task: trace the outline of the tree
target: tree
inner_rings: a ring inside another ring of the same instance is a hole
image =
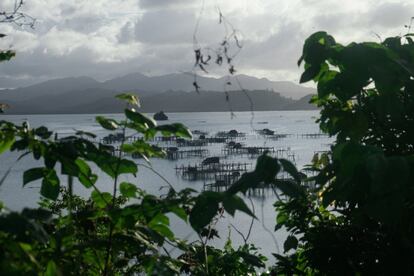
[[[317,83],[318,93],[311,101],[322,108],[318,121],[322,130],[332,136],[337,136],[329,154],[314,158],[312,168],[319,174],[312,179],[313,185],[303,187],[305,194],[291,196],[287,201],[276,203],[278,227],[286,227],[292,234],[285,243],[286,252],[294,252],[287,256],[277,255],[278,263],[273,272],[288,274],[320,274],[409,275],[414,272],[412,260],[414,256],[414,143],[414,45],[411,33],[401,37],[389,37],[381,43],[352,43],[345,46],[336,42],[333,37],[324,32],[317,32],[306,40],[299,63],[305,62],[305,69],[300,82],[313,80]]]
[[[15,1],[14,9],[11,11],[0,11],[0,23],[15,24],[19,26],[29,26],[33,28],[35,23],[35,19],[29,15],[22,12],[20,10],[24,4],[24,0]],[[15,56],[15,52],[11,50],[0,50],[0,62],[7,61]],[[6,108],[8,108],[8,104],[0,103],[0,113],[3,113]],[[6,35],[0,33],[0,39],[5,37]]]

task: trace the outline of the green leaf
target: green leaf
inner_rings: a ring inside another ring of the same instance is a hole
[[[134,184],[126,182],[122,182],[120,185],[120,191],[122,195],[129,198],[136,197],[137,189],[137,188]]]
[[[315,78],[319,73],[321,68],[320,66],[313,65],[309,67],[305,70],[305,72],[301,75],[300,82],[300,83],[304,83],[309,81]]]
[[[178,216],[180,218],[185,221],[187,221],[187,214],[185,210],[184,209],[177,206],[174,206],[169,208],[171,212]]]
[[[98,207],[103,209],[104,208],[108,205],[112,203],[112,196],[110,193],[106,192],[100,192],[96,190],[95,190],[91,193],[91,197],[94,202]]]
[[[34,168],[27,170],[23,173],[23,186],[31,182],[39,179],[44,177],[46,170],[46,169],[42,167],[37,167],[39,168]]]
[[[156,127],[156,130],[161,132],[164,136],[169,136],[174,135],[180,137],[192,139],[192,134],[190,130],[183,125],[179,123],[173,123],[175,124],[161,125]]]
[[[116,130],[118,128],[118,124],[115,120],[103,117],[104,116],[98,116],[97,115],[96,120],[104,129],[111,130]]]
[[[95,174],[93,174],[88,164],[83,160],[78,158],[75,162],[79,170],[79,174],[77,175],[79,180],[86,188],[90,188],[91,187],[96,183],[98,176]]]
[[[229,187],[226,193],[231,194],[235,194],[239,192],[245,193],[249,188],[254,188],[261,184],[262,179],[264,178],[255,172],[247,172],[242,175],[239,180],[238,180],[233,184]]]
[[[173,240],[174,236],[173,232],[169,229],[168,224],[169,226],[169,218],[165,215],[161,213],[159,213],[150,221],[148,225],[149,227],[163,236],[168,238]]]
[[[89,137],[93,139],[97,137],[94,133],[84,131],[80,130],[76,130],[76,131],[75,135],[80,136],[85,136]]]
[[[276,222],[275,231],[281,228],[285,223],[286,222],[288,221],[289,217],[284,211],[279,210],[279,211],[276,218]]]
[[[305,196],[305,189],[295,182],[290,180],[276,180],[275,183],[276,187],[280,189],[284,194],[292,198],[296,198],[300,197]]]
[[[131,174],[136,175],[137,171],[138,173],[138,168],[135,162],[126,159],[122,159],[119,166],[118,174]]]
[[[137,173],[138,169],[137,165],[133,161],[125,159],[120,159],[115,157],[108,153],[98,152],[100,153],[91,152],[93,153],[88,153],[87,159],[95,163],[100,169],[113,178],[114,178],[118,175],[123,174],[131,174],[135,175]]]
[[[43,139],[49,139],[52,134],[53,133],[46,128],[47,127],[42,126],[34,130],[35,134],[38,136]]]
[[[57,269],[56,263],[52,260],[50,260],[47,264],[46,270],[44,274],[44,276],[54,276],[59,275]]]
[[[158,233],[163,236],[171,240],[175,239],[174,238],[174,234],[170,229],[169,227],[163,224],[154,224],[149,226],[150,228]]]
[[[284,251],[285,253],[292,249],[296,249],[298,245],[298,241],[296,237],[292,236],[288,236],[288,237],[284,243]]]
[[[14,135],[9,133],[5,134],[0,133],[0,154],[1,154],[6,151],[9,150],[15,141],[15,139]]]
[[[145,127],[146,128],[153,128],[157,126],[156,122],[152,119],[132,109],[125,109],[125,113],[126,117],[134,123]]]
[[[246,263],[256,267],[260,267],[264,268],[265,267],[265,263],[257,256],[252,254],[250,254],[246,252],[239,252],[239,253],[242,258]]]
[[[0,51],[0,62],[3,61],[9,60],[17,54],[13,51],[9,50],[6,51]]]
[[[146,142],[141,140],[137,140],[131,144],[123,144],[121,148],[122,151],[131,154],[138,154],[146,159],[150,157],[161,157],[161,158],[165,156],[165,151],[160,148],[160,147],[153,145],[149,144]]]
[[[132,105],[136,105],[136,106],[140,107],[140,102],[138,96],[135,95],[131,93],[124,93],[122,94],[116,95],[116,98],[123,100],[127,102]]]
[[[236,195],[232,195],[228,196],[223,197],[223,206],[226,211],[233,216],[234,216],[236,210],[242,211],[243,212],[255,218],[256,218],[255,214],[254,214],[241,198]]]
[[[194,206],[191,211],[189,220],[191,225],[197,232],[201,231],[204,227],[208,225],[217,213],[219,208],[219,201],[221,200],[222,194],[213,192],[202,192],[197,198]]]
[[[55,170],[51,169],[47,173],[44,177],[42,183],[40,192],[42,196],[52,200],[56,200],[59,194],[60,188],[60,182]]]
[[[298,171],[296,167],[293,163],[288,160],[284,159],[279,159],[279,161],[282,165],[283,166],[283,170],[288,173],[294,178],[296,182],[300,183],[301,181],[301,175]]]
[[[269,156],[265,154],[263,154],[258,158],[255,170],[255,173],[261,177],[265,183],[271,183],[275,178],[277,174],[280,170],[280,165],[278,164],[278,160]]]

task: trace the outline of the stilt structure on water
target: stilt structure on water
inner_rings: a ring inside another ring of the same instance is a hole
[[[219,157],[210,157],[205,159],[202,163],[193,165],[186,165],[176,166],[175,170],[177,174],[182,176],[184,179],[196,181],[197,180],[211,180],[213,179],[227,181],[231,178],[235,178],[240,176],[244,172],[246,172],[252,168],[252,163],[219,163]]]
[[[210,150],[199,147],[191,148],[192,149],[181,150],[177,147],[167,147],[169,148],[165,148],[166,154],[167,159],[172,160],[182,159],[196,157],[204,157],[208,156]]]
[[[272,154],[276,152],[274,147],[267,147],[247,146],[237,146],[233,147],[229,146],[231,147],[226,147],[222,149],[222,153],[226,156],[231,155],[247,155],[250,157],[258,157],[256,156],[267,152],[271,154]]]
[[[245,138],[246,136],[246,134],[241,132],[236,131],[238,130],[232,129],[234,130],[226,131],[221,131],[217,133],[216,133],[215,137],[218,137],[225,138],[233,140],[237,138]]]
[[[299,138],[312,139],[318,139],[320,138],[329,137],[329,135],[324,133],[305,133],[301,134],[297,134],[298,139]]]

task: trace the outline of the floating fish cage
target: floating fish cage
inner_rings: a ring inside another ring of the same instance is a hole
[[[265,183],[261,183],[256,187],[247,189],[246,194],[247,196],[252,197],[264,198],[268,196],[272,195],[276,192],[276,188],[273,188],[269,185],[263,184]],[[203,187],[204,192],[205,191],[223,192],[227,191],[230,188],[232,184],[228,184],[224,182],[218,181],[215,182],[211,183],[205,183]]]
[[[222,153],[226,156],[231,155],[241,155],[256,156],[262,154],[266,152],[273,154],[276,152],[274,147],[263,147],[247,146],[249,147],[243,146],[239,147],[235,146],[237,147],[226,147],[222,149]]]
[[[119,143],[125,140],[125,137],[123,133],[118,133],[112,134],[112,133],[106,136],[101,139],[100,138],[100,143],[108,145],[111,144]]]
[[[194,148],[186,150],[180,150],[179,148],[175,147],[169,147],[164,149],[166,151],[166,155],[167,159],[172,160],[182,159],[186,158],[197,157],[204,157],[208,156],[209,152],[209,150],[198,147],[199,148]]]
[[[203,139],[192,140],[188,140],[180,138],[176,140],[176,143],[177,147],[199,147],[206,146],[209,144]]]
[[[329,137],[329,135],[324,133],[306,133],[302,134],[297,134],[298,139],[299,138],[310,139],[318,139],[320,138]]]
[[[224,191],[226,190],[240,178],[241,173],[239,172],[234,172],[232,173],[216,173],[214,176],[214,182],[210,183],[204,183],[203,189],[213,191],[213,190],[218,191]]]
[[[208,135],[208,132],[200,130],[192,130],[192,132],[191,130],[192,134],[199,135],[204,135],[204,136]]]
[[[167,137],[161,136],[156,136],[151,140],[154,142],[168,143],[167,144],[175,143],[179,138],[175,136],[165,136]]]
[[[256,130],[256,131],[259,135],[263,136],[268,139],[277,140],[289,137],[290,136],[292,136],[292,134],[289,134],[277,133],[273,130],[272,130],[265,128],[266,129]]]
[[[277,140],[284,139],[290,136],[292,136],[292,134],[275,134],[273,135],[269,135],[265,137],[268,139]]]
[[[257,130],[256,131],[257,133],[264,136],[268,136],[275,135],[275,131],[271,130],[267,128],[263,128],[265,129]]]
[[[206,137],[202,139],[205,141],[209,144],[214,144],[225,143],[231,139],[224,137]]]
[[[227,138],[228,139],[245,138],[246,136],[246,134],[233,129],[234,130],[226,131],[221,131],[217,133],[216,133],[215,137]]]
[[[252,163],[214,163],[206,164],[200,163],[202,164],[176,166],[175,170],[177,174],[182,176],[185,180],[209,180],[216,179],[218,174],[238,175],[239,177],[242,172],[246,172],[252,168]]]

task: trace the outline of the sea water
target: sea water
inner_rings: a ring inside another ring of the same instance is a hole
[[[226,112],[168,113],[169,120],[165,123],[179,122],[191,129],[207,132],[209,136],[213,136],[220,131],[228,131],[234,129],[247,135],[240,142],[248,146],[274,147],[276,149],[287,149],[294,154],[294,162],[300,168],[309,163],[315,152],[328,150],[333,138],[323,136],[310,139],[302,135],[319,133],[319,128],[315,121],[318,116],[318,111],[267,111],[263,112],[237,112],[233,114]],[[39,199],[39,193],[40,181],[34,182],[22,188],[22,175],[24,171],[30,168],[43,166],[42,162],[34,160],[30,155],[16,162],[19,155],[15,153],[4,153],[0,158],[0,179],[11,169],[0,189],[0,199],[10,210],[20,210],[25,207],[35,207]],[[139,166],[139,171],[136,178],[132,176],[124,176],[122,180],[131,182],[150,193],[161,194],[167,190],[162,188],[170,184],[177,190],[189,187],[201,191],[206,181],[186,181],[176,174],[175,167],[183,165],[195,165],[204,159],[195,157],[173,161],[161,159],[151,159],[150,170],[142,159],[136,161],[146,166]],[[282,253],[283,249],[283,243],[287,234],[283,229],[274,233],[276,214],[273,205],[278,198],[269,190],[263,195],[244,198],[249,206],[253,203],[255,212],[258,220],[254,220],[249,242],[254,243],[264,255],[271,256],[271,252]],[[91,114],[69,115],[1,115],[1,119],[16,123],[29,122],[31,127],[45,126],[58,133],[59,137],[70,135],[79,130],[96,133],[100,139],[109,133],[98,125],[95,121],[96,115]],[[244,239],[232,228],[235,227],[246,236],[249,230],[252,218],[237,211],[234,218],[227,214],[216,226],[221,238],[211,242],[217,246],[222,246],[226,240],[230,236],[235,246],[242,243]],[[178,237],[193,240],[198,239],[188,224],[171,215],[171,226]],[[257,159],[246,156],[227,156],[222,162],[236,162],[251,163],[253,169]],[[98,188],[104,191],[112,191],[112,180],[99,172]],[[272,130],[277,134],[288,134],[287,138],[275,139],[270,139],[258,134],[257,131],[266,128]],[[212,144],[207,147],[210,156],[221,156],[224,144]],[[92,191],[82,187],[80,183],[75,183],[74,192],[83,196],[89,196]],[[123,119],[123,114],[106,114],[108,118]],[[66,179],[62,177],[61,182],[65,183]]]

